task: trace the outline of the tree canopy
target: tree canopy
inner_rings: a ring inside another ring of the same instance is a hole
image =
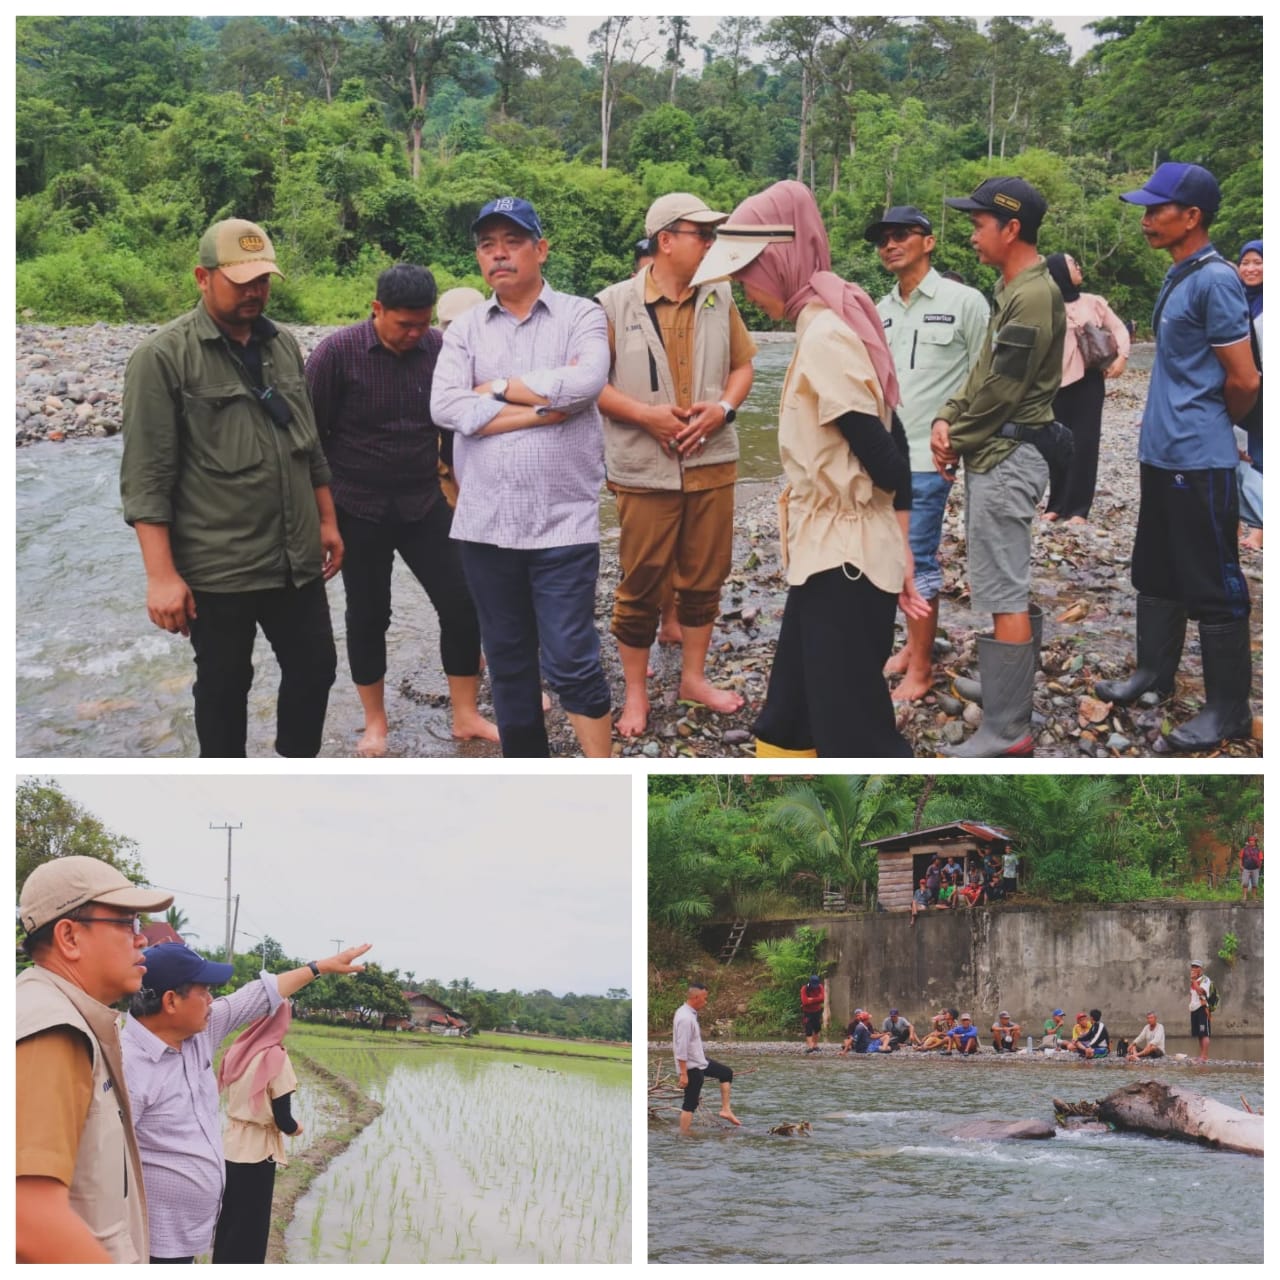
[[[609,17],[594,33],[586,62],[555,41],[562,19],[547,17],[17,17],[15,40],[17,309],[43,322],[164,320],[192,302],[194,244],[209,221],[232,214],[261,221],[274,237],[288,278],[273,295],[273,313],[299,322],[343,323],[365,315],[375,272],[399,258],[429,264],[444,287],[477,281],[467,227],[479,204],[501,192],[519,193],[536,204],[553,244],[547,274],[555,286],[588,294],[626,275],[647,205],[660,193],[687,188],[724,210],[774,180],[798,176],[816,191],[831,236],[835,269],[878,293],[886,280],[860,231],[889,204],[916,203],[938,221],[938,262],[985,288],[993,281],[968,248],[968,219],[944,212],[942,202],[994,173],[1018,172],[1043,188],[1051,205],[1040,245],[1076,255],[1089,287],[1144,324],[1166,263],[1142,241],[1136,212],[1115,199],[1164,159],[1201,160],[1218,175],[1225,197],[1213,234],[1228,255],[1260,232],[1262,205],[1262,17],[1110,18],[1094,24],[1099,42],[1077,62],[1049,20],[1026,17],[726,17],[696,50],[687,18]]]

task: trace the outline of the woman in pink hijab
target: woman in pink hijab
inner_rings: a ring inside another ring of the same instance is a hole
[[[914,588],[912,559],[907,540],[911,490],[907,443],[894,411],[899,399],[896,375],[874,304],[864,291],[832,273],[829,243],[813,194],[801,183],[785,180],[742,202],[719,230],[718,241],[703,262],[694,283],[729,275],[741,282],[746,296],[771,318],[795,323],[796,350],[786,375],[779,414],[779,444],[787,485],[780,500],[780,537],[789,590],[765,704],[755,724],[758,756],[897,757],[913,754],[898,730],[882,669],[892,647],[896,607],[909,616],[922,617],[928,608]]]
[[[224,1054],[217,1074],[219,1090],[226,1096],[227,1124],[224,1136],[226,1179],[223,1201],[216,1229],[212,1259],[214,1263],[265,1263],[268,1244],[274,1179],[277,1166],[287,1164],[282,1134],[299,1135],[303,1126],[291,1116],[290,1099],[298,1084],[282,1041],[291,1022],[290,1003],[286,1000],[271,1014],[250,1023]]]

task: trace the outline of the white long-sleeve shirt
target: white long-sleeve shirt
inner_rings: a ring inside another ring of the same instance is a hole
[[[673,1051],[678,1071],[681,1062],[692,1068],[705,1069],[708,1063],[703,1046],[697,1012],[686,1002],[676,1012],[673,1022]]]

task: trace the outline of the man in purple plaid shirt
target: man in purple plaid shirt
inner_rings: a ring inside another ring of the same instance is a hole
[[[541,277],[549,249],[538,216],[527,200],[504,196],[485,205],[472,225],[477,261],[494,297],[460,316],[447,331],[432,385],[431,410],[436,423],[455,432],[455,467],[460,491],[451,534],[461,545],[463,564],[479,618],[503,752],[511,757],[547,757],[549,748],[541,701],[540,672],[562,703],[586,757],[610,755],[610,693],[600,660],[600,641],[594,625],[595,590],[599,572],[599,497],[604,477],[603,434],[596,401],[608,378],[610,362],[606,318],[597,303],[555,291]]]

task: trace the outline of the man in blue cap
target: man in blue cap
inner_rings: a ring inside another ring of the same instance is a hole
[[[1249,595],[1238,557],[1239,506],[1236,473],[1238,458],[1232,423],[1241,421],[1255,402],[1260,383],[1252,356],[1248,304],[1236,269],[1214,249],[1208,234],[1221,202],[1218,183],[1209,171],[1193,163],[1162,163],[1144,186],[1119,198],[1143,207],[1142,232],[1153,249],[1168,251],[1173,263],[1162,284],[1152,319],[1157,349],[1139,437],[1140,503],[1130,576],[1137,593],[1137,667],[1129,679],[1098,682],[1095,693],[1108,701],[1127,705],[1151,690],[1163,698],[1173,691],[1189,616],[1199,622],[1206,704],[1197,716],[1167,735],[1168,746],[1179,751],[1215,750],[1224,739],[1252,737]]]
[[[133,995],[121,1036],[124,1064],[147,1197],[150,1261],[188,1263],[211,1248],[225,1180],[216,1080],[211,1066],[218,1046],[229,1032],[267,1014],[322,973],[361,973],[366,966],[354,962],[371,944],[350,947],[336,955],[278,975],[265,972],[229,996],[214,998],[211,990],[232,978],[233,965],[208,961],[182,943],[168,941],[145,950],[145,985]]]
[[[585,756],[608,757],[611,748],[610,699],[594,623],[595,590],[599,572],[599,494],[604,478],[604,444],[597,399],[608,377],[610,359],[605,315],[595,302],[554,291],[541,276],[549,247],[536,211],[526,200],[508,196],[488,202],[472,224],[477,262],[494,295],[457,319],[446,333],[432,388],[431,411],[436,424],[455,432],[455,467],[460,490],[451,535],[460,542],[465,573],[478,613],[504,756],[547,757],[549,748],[541,700],[540,672],[560,698]]]
[[[980,291],[944,278],[931,264],[936,241],[930,220],[915,206],[891,207],[865,230],[864,239],[876,246],[882,266],[896,278],[896,285],[876,303],[898,374],[902,402],[899,410],[909,446],[912,478],[912,503],[909,534],[917,589],[931,607],[926,618],[906,618],[906,644],[886,665],[886,675],[904,675],[891,697],[898,702],[919,701],[931,690],[942,574],[938,556],[950,483],[935,470],[929,448],[933,417],[950,395],[961,387],[985,343],[990,308]]]

